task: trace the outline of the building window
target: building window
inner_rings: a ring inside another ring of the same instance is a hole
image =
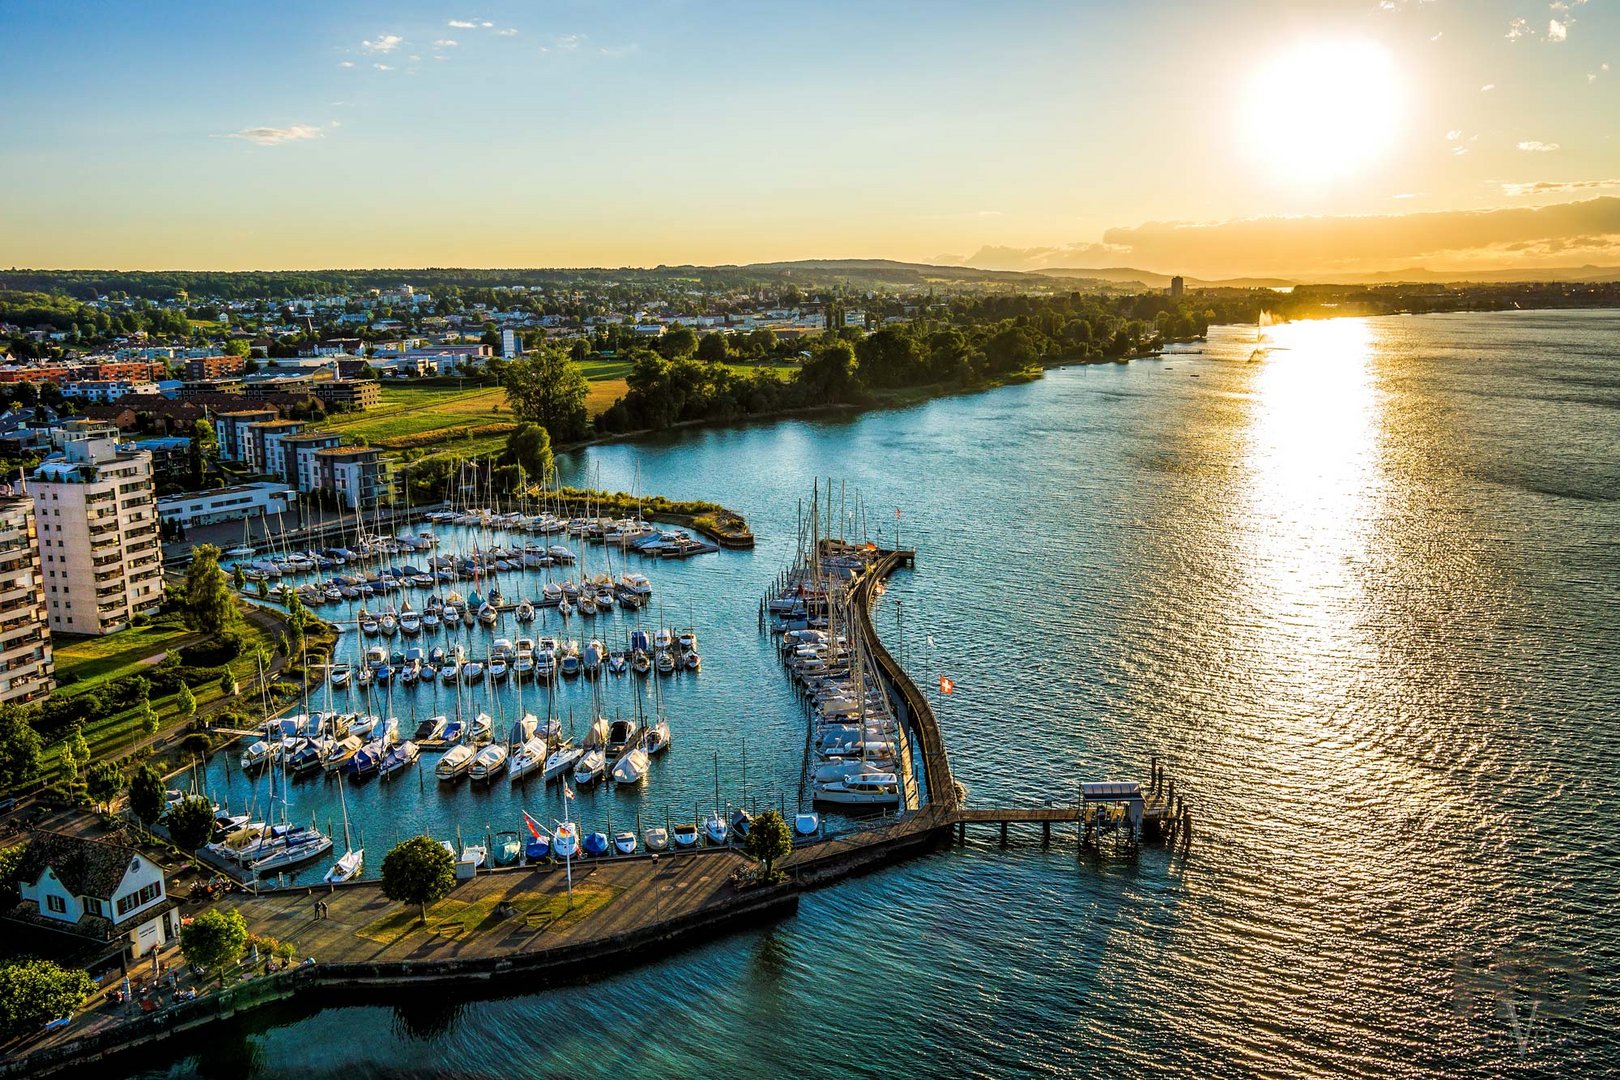
[[[161,884],[153,883],[142,888],[139,892],[122,897],[117,902],[117,913],[120,918],[152,901],[158,897],[161,891]]]
[[[66,914],[66,907],[65,900],[60,896],[53,894],[46,895],[46,908],[51,912],[59,914]]]

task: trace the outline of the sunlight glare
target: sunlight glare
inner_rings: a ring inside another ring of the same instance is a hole
[[[1240,136],[1243,149],[1277,181],[1298,185],[1317,185],[1341,181],[1367,169],[1388,151],[1399,129],[1403,92],[1394,61],[1386,49],[1365,40],[1304,43],[1271,59],[1252,74],[1242,111]]]

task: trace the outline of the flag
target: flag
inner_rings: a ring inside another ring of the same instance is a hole
[[[942,674],[939,678],[939,687],[942,694],[948,695],[954,693],[954,681]]]
[[[540,839],[542,834],[538,824],[526,811],[522,811],[522,816],[524,823],[530,832],[534,839]]]
[[[934,639],[931,634],[926,636],[927,643],[931,648],[934,644]]]
[[[896,509],[896,519],[900,520],[902,515],[901,508],[897,506]]]
[[[565,781],[563,791],[565,800],[574,800],[575,796],[572,790]]]

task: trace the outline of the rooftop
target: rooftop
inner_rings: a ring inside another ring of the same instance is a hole
[[[47,866],[74,895],[110,900],[138,853],[135,848],[117,842],[93,839],[54,832],[34,832],[16,872],[19,881],[36,882]]]

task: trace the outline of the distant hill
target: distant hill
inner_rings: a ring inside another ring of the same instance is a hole
[[[1145,288],[1168,288],[1172,276],[1137,268],[1121,267],[1105,268],[1054,268],[1031,271],[1030,275],[1094,280],[1120,284],[1138,284]],[[1226,279],[1202,279],[1185,276],[1185,285],[1190,288],[1280,288],[1298,284],[1298,280],[1281,278],[1245,277]]]

